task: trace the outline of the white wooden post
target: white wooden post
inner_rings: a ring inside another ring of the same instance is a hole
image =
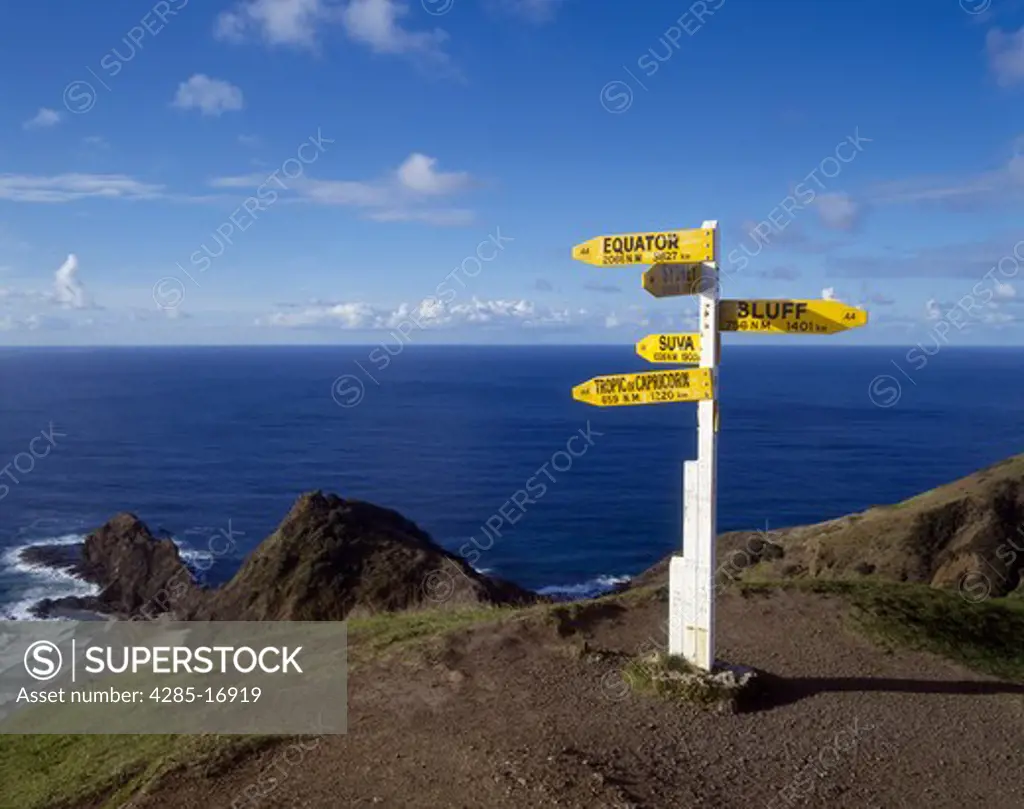
[[[674,555],[670,561],[669,604],[669,653],[683,656],[697,667],[710,672],[715,663],[714,650],[714,575],[716,567],[715,539],[717,531],[717,466],[719,330],[718,326],[720,238],[716,221],[704,221],[702,228],[715,230],[714,261],[704,263],[699,298],[700,305],[701,367],[711,369],[714,399],[698,402],[698,427],[697,460],[685,462],[683,489],[683,556]]]
[[[697,601],[695,597],[697,590],[696,567],[690,558],[697,541],[698,505],[698,467],[696,461],[684,461],[682,485],[682,554],[675,554],[670,558],[669,581],[669,655],[682,655],[689,660],[695,659],[696,651],[692,629],[696,621]]]

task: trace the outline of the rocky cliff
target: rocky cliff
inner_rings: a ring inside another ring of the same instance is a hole
[[[77,617],[76,611],[100,612],[122,617],[150,618],[168,612],[184,614],[196,609],[203,595],[173,540],[155,538],[146,525],[132,513],[120,513],[88,535],[76,553],[71,546],[36,546],[24,550],[21,557],[27,562],[57,567],[99,587],[97,596],[46,599],[35,606],[34,611],[40,617]]]
[[[340,620],[346,617],[417,608],[473,604],[522,604],[537,599],[533,594],[510,583],[479,574],[461,558],[444,550],[416,525],[396,512],[367,503],[316,492],[301,496],[275,532],[248,557],[236,575],[206,601],[195,617],[219,620]]]
[[[893,505],[880,506],[822,523],[762,532],[731,532],[719,536],[717,567],[721,578],[773,579],[799,577],[830,579],[875,577],[892,581],[923,583],[938,587],[969,588],[977,598],[983,590],[996,597],[1024,589],[1024,455],[1015,456],[964,478]],[[636,579],[633,586],[664,582],[668,570],[664,561]]]
[[[78,560],[56,559],[44,549],[29,549],[24,558],[61,567],[103,588],[98,596],[43,602],[36,610],[42,616],[84,609],[108,613],[124,618],[152,618],[165,612],[187,620],[337,620],[380,612],[477,604],[523,604],[538,600],[536,595],[513,584],[478,573],[460,557],[446,551],[417,526],[396,512],[367,503],[316,492],[300,497],[278,528],[250,554],[236,574],[219,589],[204,589],[198,585],[172,540],[155,538],[145,524],[132,514],[119,514],[87,537]]]

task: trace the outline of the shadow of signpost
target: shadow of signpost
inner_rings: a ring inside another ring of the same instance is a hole
[[[874,677],[782,677],[761,672],[758,678],[758,687],[744,707],[745,712],[765,711],[785,706],[823,693],[883,693],[973,695],[986,696],[1002,694],[1013,695],[1024,695],[1024,684],[993,681],[944,681]]]

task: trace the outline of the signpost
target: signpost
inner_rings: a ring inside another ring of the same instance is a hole
[[[668,262],[698,262],[710,260],[714,253],[716,236],[713,229],[694,229],[622,234],[597,237],[573,247],[573,258],[597,266],[624,266],[636,264],[650,264]]]
[[[672,556],[669,567],[669,655],[680,655],[699,668],[709,671],[715,666],[715,588],[717,517],[717,458],[720,339],[721,331],[778,334],[831,334],[868,324],[868,312],[833,300],[721,300],[718,279],[720,244],[717,221],[705,221],[699,229],[602,236],[575,246],[572,258],[598,266],[616,266],[647,263],[654,265],[643,274],[642,287],[656,298],[697,295],[700,308],[700,333],[652,334],[635,344],[638,355],[654,363],[698,364],[697,368],[599,376],[573,387],[573,399],[600,407],[697,401],[697,460],[683,462],[683,552]]]
[[[670,263],[656,264],[642,274],[642,287],[653,296],[657,298],[698,294],[703,281],[702,264]]]
[[[701,337],[699,333],[678,333],[676,334],[653,334],[646,337],[636,343],[636,351],[638,355],[653,363],[698,364],[700,360]]]
[[[711,373],[705,369],[681,369],[641,373],[621,374],[595,377],[572,388],[573,399],[597,406],[615,406],[653,404],[668,402],[690,402],[710,399],[713,393]]]

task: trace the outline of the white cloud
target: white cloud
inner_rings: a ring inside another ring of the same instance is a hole
[[[66,308],[80,309],[89,308],[88,298],[83,287],[77,278],[78,264],[77,256],[70,254],[55,274],[54,285],[55,291],[54,295],[57,302]]]
[[[52,176],[5,174],[0,176],[0,199],[21,202],[60,203],[89,198],[154,199],[163,197],[163,186],[144,183],[122,174],[92,174],[70,173]]]
[[[34,117],[23,124],[24,129],[48,128],[53,126],[60,122],[62,118],[61,113],[52,109],[46,108],[40,108]]]
[[[882,204],[917,203],[931,203],[962,210],[971,210],[983,205],[1020,200],[1024,188],[1024,136],[1019,136],[1013,142],[1013,154],[1006,162],[994,169],[961,176],[926,176],[879,184],[872,189],[869,195],[872,202]]]
[[[930,321],[936,321],[942,319],[942,309],[938,302],[934,299],[928,299],[925,304],[925,309],[926,319]]]
[[[840,300],[836,295],[834,287],[827,287],[822,290],[821,295],[824,300]]]
[[[181,109],[199,109],[203,115],[218,116],[227,111],[237,111],[242,109],[244,105],[243,95],[240,88],[220,79],[213,79],[203,74],[195,74],[185,82],[180,84],[171,106]]]
[[[1007,282],[1001,282],[997,279],[994,279],[994,298],[1001,300],[1008,300],[1016,298],[1016,290],[1014,286]]]
[[[183,310],[182,305],[165,309],[151,306],[147,307],[133,306],[116,313],[116,317],[122,317],[129,323],[157,323],[193,319],[192,315]]]
[[[630,326],[632,327],[641,326],[645,327],[650,326],[650,319],[637,312],[633,312],[619,313],[613,312],[605,316],[604,321],[605,328],[612,329],[624,326]]]
[[[327,304],[316,304],[293,311],[279,311],[257,321],[262,325],[293,328],[310,327],[334,327],[342,329],[376,330],[393,329],[404,323],[424,328],[492,325],[496,326],[513,324],[523,326],[555,325],[568,322],[569,312],[542,307],[524,299],[508,299],[482,300],[474,297],[467,302],[446,304],[437,299],[428,298],[415,305],[404,303],[393,309],[377,307],[361,302],[350,302]]]
[[[238,142],[242,145],[249,148],[254,148],[259,146],[261,142],[258,136],[242,134],[238,136]]]
[[[986,38],[986,47],[990,68],[998,84],[1005,87],[1024,81],[1024,27],[1015,32],[1005,33],[998,29],[990,30]]]
[[[826,227],[832,229],[846,231],[854,229],[860,220],[861,212],[861,206],[857,203],[847,194],[839,192],[829,192],[818,196],[815,200],[816,209],[822,224]]]
[[[0,331],[44,331],[63,330],[71,327],[72,323],[63,318],[53,317],[48,315],[33,314],[23,317],[16,317],[12,315],[0,316]]]
[[[550,21],[554,17],[555,13],[565,0],[490,0],[490,4],[497,9],[522,18],[530,22],[539,23]]]
[[[606,329],[626,328],[635,331],[641,329],[662,331],[691,330],[698,328],[698,314],[692,311],[653,309],[634,304],[608,313],[593,312],[587,314],[589,319],[597,320]]]
[[[1008,313],[996,311],[992,311],[986,313],[982,318],[982,322],[989,325],[1002,325],[1016,321],[1016,318],[1012,315]]]
[[[1021,153],[1024,148],[1024,136],[1018,136],[1014,141],[1013,147],[1014,153],[1006,167],[1005,172],[1010,182],[1019,187],[1024,187],[1024,157]]]
[[[215,36],[221,39],[238,42],[255,33],[271,45],[285,45],[313,49],[316,45],[317,26],[333,17],[331,5],[323,0],[244,0],[235,6],[233,10],[221,13],[217,18],[215,26]]]
[[[942,176],[919,177],[887,182],[877,185],[872,191],[873,201],[882,204],[919,203],[935,203],[960,204],[974,200],[981,200],[995,195],[1004,189],[1010,173],[1003,171],[997,171],[962,177]]]
[[[475,214],[469,209],[445,207],[441,200],[472,188],[475,183],[469,172],[439,172],[437,159],[414,152],[397,168],[374,180],[319,180],[306,176],[288,179],[285,188],[277,188],[278,193],[291,199],[322,205],[355,207],[364,210],[368,219],[380,222],[420,222],[441,226],[462,226],[472,222]],[[0,200],[29,203],[66,203],[89,199],[152,200],[197,203],[231,201],[233,197],[227,194],[190,194],[171,192],[164,185],[145,182],[123,174],[98,174],[69,173],[50,176],[14,174],[0,174]],[[243,189],[249,193],[269,181],[266,173],[254,173],[247,175],[219,177],[209,181],[210,187],[222,189]]]
[[[548,306],[525,299],[481,299],[474,296],[469,301],[446,303],[434,298],[428,298],[416,304],[403,303],[396,307],[381,307],[362,302],[313,302],[304,306],[280,304],[278,310],[255,321],[258,325],[288,329],[327,328],[346,330],[396,330],[401,326],[433,330],[465,328],[564,329],[568,328],[633,329],[649,328],[671,330],[695,328],[697,324],[697,313],[647,309],[633,304],[616,311],[560,308]]]
[[[219,203],[230,202],[236,198],[223,194],[187,194],[168,191],[165,185],[144,182],[123,174],[98,174],[68,173],[50,176],[14,174],[0,174],[0,200],[28,203],[67,203],[87,199],[117,199],[131,201],[145,200],[152,201],[169,201],[187,203]],[[25,243],[19,242],[12,246],[17,249],[29,249]],[[3,226],[0,225],[0,245],[4,240]],[[267,177],[263,174],[255,185],[266,181]]]
[[[385,186],[369,182],[351,181],[317,180],[310,179],[296,186],[297,190],[310,200],[324,204],[363,207],[386,206],[391,198],[391,191]]]
[[[349,37],[370,46],[372,51],[384,54],[424,56],[436,61],[447,62],[447,56],[441,49],[448,35],[438,28],[432,31],[410,31],[399,25],[399,19],[407,15],[410,8],[396,0],[350,0],[342,12],[342,22]]]
[[[411,30],[401,25],[402,18],[409,16],[411,6],[399,0],[241,0],[233,9],[218,15],[214,35],[223,40],[239,42],[254,36],[273,46],[281,45],[317,51],[321,30],[329,24],[338,24],[350,39],[368,46],[376,53],[408,56],[426,60],[436,65],[448,63],[448,57],[441,48],[448,35],[442,30]]]
[[[883,204],[916,203],[933,203],[963,207],[1006,199],[1024,186],[1024,174],[1019,157],[1015,156],[1006,164],[997,170],[959,177],[945,177],[939,176],[914,178],[880,184],[872,190],[873,201]]]
[[[470,185],[470,175],[465,172],[455,172],[447,173],[435,171],[438,160],[419,153],[412,153],[397,170],[397,175],[401,184],[410,190],[419,193],[431,195],[444,195],[464,190]]]
[[[8,287],[9,288],[0,288],[0,305],[8,305],[16,301],[22,302],[25,301],[32,303],[49,303],[53,301],[53,297],[52,293],[44,293],[34,290],[27,290]]]
[[[438,198],[455,195],[474,186],[472,176],[465,172],[442,172],[437,170],[437,159],[414,152],[395,170],[386,174],[382,179],[362,181],[346,180],[319,180],[304,176],[288,180],[288,189],[305,201],[321,205],[354,207],[366,210],[368,219],[380,222],[417,221],[442,226],[458,226],[473,222],[473,212],[465,209],[440,208],[434,207]],[[211,186],[223,188],[255,188],[267,180],[266,176],[254,175],[218,177],[211,181]]]
[[[17,301],[18,306],[59,307],[66,310],[96,310],[101,308],[93,303],[78,276],[78,260],[76,254],[70,254],[54,273],[52,285],[47,289],[0,289],[0,305],[10,305]],[[8,328],[37,328],[46,325],[48,316],[33,315],[31,318],[9,319]]]
[[[380,222],[418,222],[443,227],[459,227],[472,224],[476,218],[473,211],[465,209],[409,210],[393,208],[370,212],[367,216],[370,220]]]
[[[321,325],[335,325],[341,328],[355,329],[364,328],[382,328],[380,320],[385,316],[384,312],[362,302],[327,305],[314,305],[300,311],[275,313],[267,319],[267,325],[293,327]]]

